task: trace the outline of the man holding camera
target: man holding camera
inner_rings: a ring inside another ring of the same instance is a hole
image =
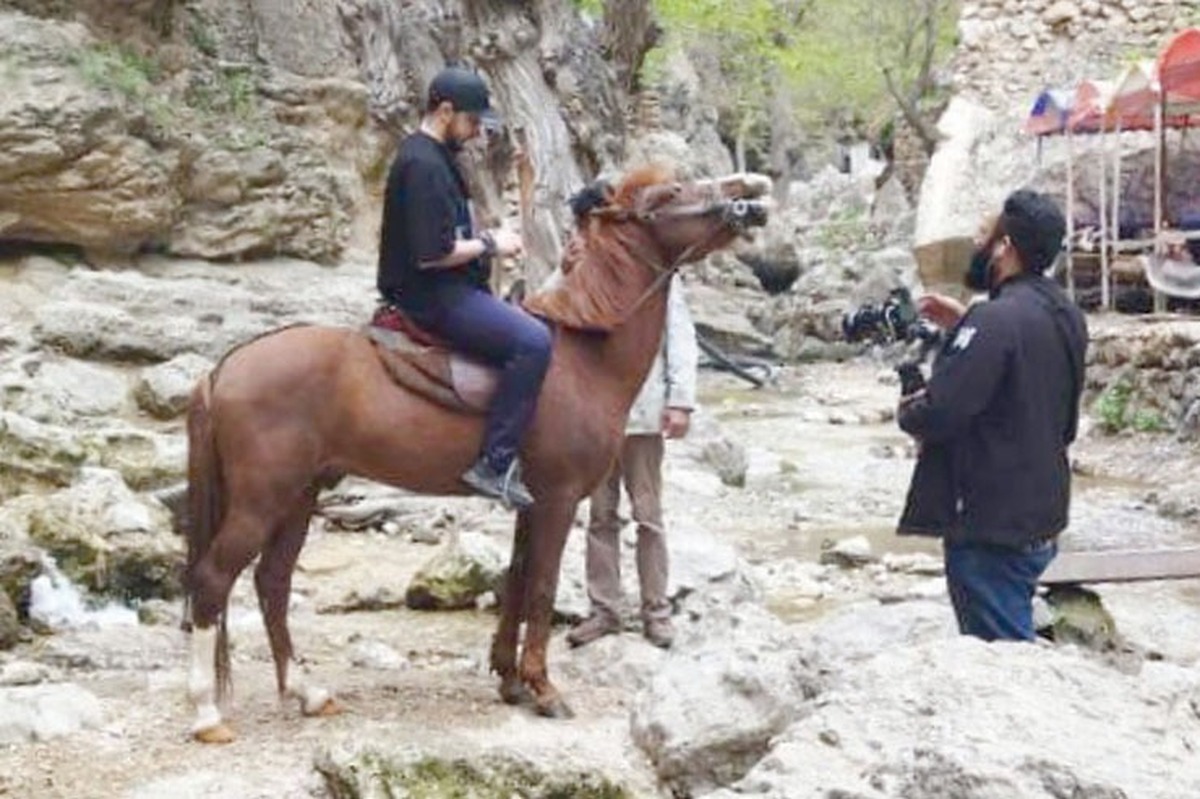
[[[966,308],[950,298],[934,295],[921,299],[921,313],[947,330],[926,387],[901,398],[898,425],[920,442],[920,452],[898,531],[902,534],[936,535],[943,538],[947,585],[961,632],[987,640],[1033,640],[1032,600],[1039,578],[1057,552],[1056,537],[1067,526],[1070,484],[1067,450],[1076,435],[1087,339],[1085,318],[1055,282],[1043,275],[1059,255],[1066,224],[1056,204],[1048,196],[1023,189],[1007,197],[1001,214],[976,251],[965,281],[970,289],[989,292],[989,299]]]

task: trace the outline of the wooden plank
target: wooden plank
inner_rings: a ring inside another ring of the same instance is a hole
[[[1124,582],[1200,577],[1200,547],[1176,550],[1134,551],[1060,552],[1043,575],[1040,582],[1047,585],[1071,583]]]

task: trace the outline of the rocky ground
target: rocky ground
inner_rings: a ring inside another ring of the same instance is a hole
[[[771,388],[755,391],[718,372],[702,373],[702,407],[691,438],[668,446],[666,504],[671,536],[679,640],[667,654],[641,640],[634,617],[625,633],[572,652],[556,632],[549,665],[578,716],[570,721],[546,721],[500,703],[485,660],[495,620],[486,593],[472,610],[421,613],[404,607],[404,591],[422,565],[469,540],[505,554],[508,516],[483,501],[412,498],[351,482],[330,493],[326,515],[316,522],[294,583],[292,627],[304,671],[343,700],[345,714],[312,721],[276,699],[270,658],[248,580],[238,584],[231,613],[236,687],[229,714],[239,740],[226,747],[190,743],[184,689],[186,636],[178,630],[178,602],[143,602],[141,620],[67,610],[56,632],[32,634],[0,656],[0,797],[75,797],[544,796],[591,796],[952,797],[1186,797],[1200,792],[1200,672],[1200,589],[1194,581],[1100,588],[1120,638],[1101,653],[1073,646],[989,647],[954,636],[934,543],[891,534],[912,463],[912,448],[891,420],[896,382],[883,364],[864,359],[783,369]],[[40,271],[9,273],[6,372],[37,360],[39,381],[56,368],[123,374],[133,385],[144,366],[97,357],[96,352],[154,346],[206,356],[230,330],[297,313],[353,317],[355,270],[314,270],[324,287],[298,296],[271,292],[288,269],[182,269],[171,280],[128,274],[68,273],[43,265]],[[1080,476],[1066,548],[1171,547],[1200,544],[1193,482],[1198,452],[1165,433],[1102,434],[1090,415],[1075,455]],[[77,323],[100,298],[133,322],[76,326],[75,359],[35,345],[58,331],[63,303],[71,303]],[[582,530],[576,528],[565,557],[559,609],[564,620],[584,612]],[[38,398],[9,391],[6,404],[51,424],[79,402],[39,386]],[[207,337],[165,317],[203,318],[188,305],[218,306],[228,323]],[[139,416],[121,403],[74,425],[84,430]],[[375,502],[391,510],[349,531],[345,510]],[[178,435],[177,421],[151,422],[143,411],[137,424],[169,439]]]

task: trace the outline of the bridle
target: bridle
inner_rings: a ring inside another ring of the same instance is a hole
[[[710,234],[688,246],[669,263],[664,265],[661,258],[650,258],[637,251],[629,251],[634,258],[656,275],[653,281],[625,313],[618,324],[622,325],[630,319],[637,310],[657,292],[664,289],[670,280],[677,272],[696,252],[701,251],[730,227],[739,232],[745,231],[750,225],[756,204],[744,199],[730,200],[721,196],[720,199],[698,202],[684,207],[647,211],[638,211],[624,208],[600,207],[588,211],[586,216],[622,224],[631,223],[646,225],[659,221],[707,216],[720,214],[723,224],[715,227]]]

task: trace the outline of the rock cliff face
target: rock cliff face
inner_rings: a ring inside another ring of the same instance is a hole
[[[395,139],[417,123],[424,85],[443,63],[465,60],[485,73],[512,132],[522,129],[537,175],[528,222],[536,256],[548,261],[565,224],[565,198],[591,174],[615,164],[625,153],[624,100],[612,72],[601,58],[597,37],[566,0],[510,4],[480,0],[394,3],[383,0],[143,0],[114,7],[98,0],[0,0],[0,66],[8,85],[0,104],[0,241],[76,246],[94,261],[150,250],[181,256],[234,260],[281,254],[326,262],[337,261],[348,246],[374,247],[376,201]],[[480,163],[482,212],[493,219],[506,212],[500,194],[512,175],[512,141],[506,138]]]
[[[969,0],[964,2],[959,27],[959,46],[954,59],[954,84],[960,95],[994,109],[1027,111],[1038,91],[1047,87],[1072,86],[1085,78],[1110,78],[1133,58],[1154,56],[1173,33],[1194,22],[1200,5],[1194,0]]]

